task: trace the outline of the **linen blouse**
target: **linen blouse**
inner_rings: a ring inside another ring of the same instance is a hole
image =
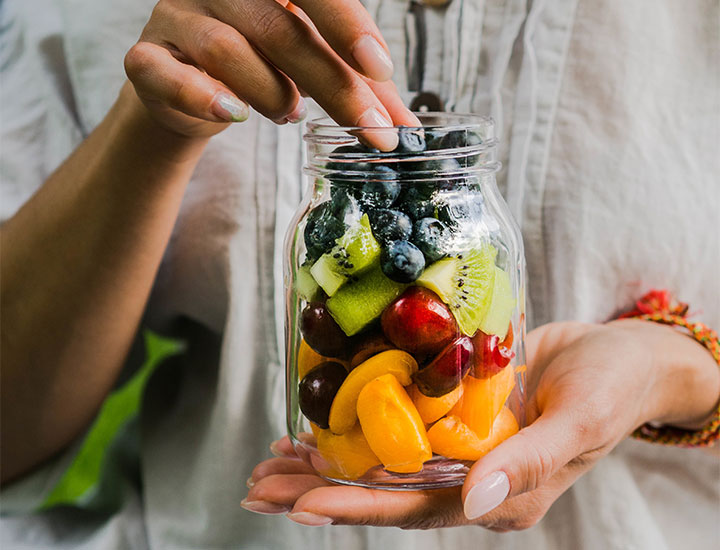
[[[146,387],[141,411],[114,443],[114,506],[97,509],[95,495],[83,495],[75,505],[38,510],[82,445],[82,438],[59,456],[2,491],[1,541],[4,548],[163,549],[472,549],[714,549],[720,547],[720,471],[716,453],[625,441],[561,496],[538,525],[525,531],[499,535],[474,526],[424,531],[342,526],[307,528],[278,517],[256,515],[239,508],[252,467],[269,456],[268,444],[285,434],[282,247],[283,235],[308,186],[300,171],[303,163],[302,127],[277,126],[255,114],[212,139],[193,176],[150,298],[142,326],[191,342],[183,358],[158,369]],[[528,329],[559,320],[606,321],[651,288],[670,288],[709,325],[720,329],[720,247],[718,213],[720,202],[720,4],[715,0],[639,0],[632,2],[577,0],[452,0],[442,7],[424,7],[426,48],[420,84],[416,65],[418,39],[408,0],[365,0],[388,44],[396,69],[394,79],[408,104],[420,90],[437,94],[446,110],[490,114],[497,121],[503,167],[497,182],[523,232],[528,268]],[[155,0],[7,0],[0,5],[1,221],[10,217],[105,116],[125,78],[121,61],[147,21]],[[311,118],[321,112],[311,103]],[[93,492],[110,490],[100,483]]]

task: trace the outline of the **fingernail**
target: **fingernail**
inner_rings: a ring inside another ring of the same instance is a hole
[[[366,127],[393,127],[392,122],[385,117],[377,108],[371,107],[364,112],[357,121],[357,126]]]
[[[510,490],[510,485],[508,477],[505,472],[499,471],[487,476],[483,479],[470,490],[464,502],[464,512],[466,517],[471,520],[479,517],[491,511],[503,502],[507,496]]]
[[[368,77],[379,82],[389,80],[392,76],[394,69],[392,61],[388,53],[376,39],[369,35],[365,35],[356,42],[352,50],[353,56]]]
[[[220,118],[229,122],[242,122],[248,119],[249,113],[248,105],[232,95],[225,93],[218,93],[215,97],[212,106],[214,114]]]
[[[301,122],[306,118],[307,114],[307,110],[304,99],[301,96],[295,108],[286,118],[287,121],[293,124],[297,124]]]
[[[291,509],[291,507],[261,500],[252,501],[244,498],[240,503],[241,507],[251,512],[270,515],[285,514]]]
[[[392,151],[397,147],[398,141],[398,136],[396,130],[393,129],[389,130],[363,130],[361,134],[365,140],[382,151]],[[357,121],[357,126],[373,128],[393,128],[393,123],[389,120],[374,107],[371,107],[364,112]]]
[[[275,456],[279,457],[283,457],[287,456],[280,450],[278,443],[280,441],[273,441],[269,446],[270,452]]]
[[[322,526],[331,524],[333,520],[331,518],[309,512],[290,512],[286,517],[297,523],[307,526]]]
[[[252,488],[255,484],[254,479],[253,481],[252,477],[249,477],[246,481],[246,485],[248,488]]]

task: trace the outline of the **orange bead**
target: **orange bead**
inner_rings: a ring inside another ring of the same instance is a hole
[[[413,473],[421,470],[424,462],[433,456],[423,421],[407,393],[393,374],[386,374],[371,381],[364,386],[357,400],[357,414],[369,446],[382,462],[386,470],[401,473]]]
[[[407,389],[408,394],[413,402],[423,421],[427,424],[432,423],[440,418],[450,411],[463,394],[463,385],[459,384],[454,390],[440,397],[435,398],[426,396],[419,390],[415,384],[411,384]]]
[[[508,366],[497,374],[487,379],[480,379],[470,376],[466,376],[463,382],[464,389],[462,396],[448,414],[457,416],[481,439],[488,437],[491,428],[496,417],[507,400],[515,384],[515,375],[512,366]]]
[[[483,439],[479,438],[473,431],[456,416],[452,415],[441,419],[430,428],[427,435],[434,453],[453,459],[475,461],[479,459],[506,439],[518,432],[519,426],[512,412],[504,406],[497,416],[487,437]]]

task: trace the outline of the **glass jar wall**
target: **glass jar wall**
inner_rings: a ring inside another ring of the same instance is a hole
[[[287,427],[298,454],[322,476],[335,482],[378,488],[413,489],[461,485],[470,465],[523,426],[524,419],[524,261],[521,237],[496,187],[496,141],[492,119],[472,115],[419,113],[423,128],[370,129],[337,127],[329,119],[308,123],[306,175],[310,178],[306,196],[287,234],[285,255],[287,404]],[[399,145],[393,152],[381,152],[368,146],[374,132],[397,132]]]

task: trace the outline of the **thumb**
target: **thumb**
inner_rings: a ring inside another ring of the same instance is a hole
[[[533,423],[505,441],[473,465],[465,481],[462,492],[465,516],[470,520],[475,519],[491,511],[508,498],[536,489],[551,478],[569,462],[581,453],[577,427],[570,414],[560,406],[547,410]]]

